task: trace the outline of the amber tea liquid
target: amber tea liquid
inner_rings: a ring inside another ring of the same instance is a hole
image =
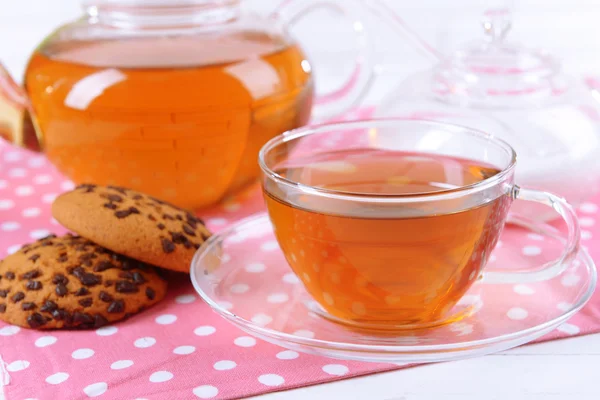
[[[457,200],[456,211],[441,211],[434,208],[406,210],[408,217],[369,216],[370,210],[356,204],[341,206],[335,212],[319,213],[318,197],[287,199],[284,192],[271,193],[267,190],[264,194],[277,239],[291,267],[313,297],[333,316],[358,323],[409,324],[432,323],[443,319],[479,276],[495,244],[511,201],[508,196],[499,197],[486,203],[465,209]],[[276,169],[277,173],[294,181],[313,186],[344,192],[377,195],[401,195],[440,192],[476,183],[499,172],[493,167],[462,159],[379,150],[353,150],[333,153],[317,160],[295,161],[293,166]],[[394,207],[420,207],[405,205],[394,205]]]
[[[195,208],[211,204],[257,177],[259,170],[256,160],[260,147],[271,138],[285,131],[305,124],[309,118],[313,92],[313,82],[304,56],[298,47],[264,34],[245,33],[221,38],[210,35],[205,38],[199,36],[146,39],[142,37],[122,40],[60,44],[34,54],[29,63],[25,77],[25,86],[35,108],[36,124],[42,134],[42,144],[48,157],[62,172],[75,181],[119,185],[143,191],[184,207]]]

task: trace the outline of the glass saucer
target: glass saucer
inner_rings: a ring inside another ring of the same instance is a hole
[[[319,307],[308,295],[301,282],[291,270],[276,241],[270,221],[266,214],[260,214],[239,222],[230,228],[215,235],[197,252],[191,266],[191,278],[196,291],[216,312],[241,329],[254,336],[289,349],[340,359],[376,362],[433,362],[451,360],[483,355],[508,349],[531,341],[549,332],[567,320],[583,307],[593,293],[596,282],[596,270],[592,260],[585,250],[581,250],[578,256],[561,275],[547,281],[529,283],[525,285],[476,283],[460,302],[459,307],[469,307],[470,311],[460,320],[436,327],[396,331],[372,331],[341,324],[320,316],[314,307]],[[533,268],[555,258],[562,248],[562,241],[556,229],[547,225],[529,223],[521,218],[518,225],[507,226],[487,268],[498,270]]]

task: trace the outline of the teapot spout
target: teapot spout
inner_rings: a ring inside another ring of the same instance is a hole
[[[16,84],[4,66],[0,62],[0,137],[15,145],[39,152],[41,148],[32,118],[30,103],[24,90]]]

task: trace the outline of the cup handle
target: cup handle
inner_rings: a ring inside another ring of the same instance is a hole
[[[543,281],[551,279],[561,274],[575,258],[579,250],[580,244],[580,229],[578,219],[576,214],[572,207],[562,198],[547,192],[540,191],[521,188],[515,185],[513,189],[513,197],[518,200],[532,201],[546,205],[554,209],[563,219],[567,226],[567,236],[562,254],[555,260],[545,263],[539,269],[532,271],[520,271],[508,272],[492,271],[484,270],[482,278],[482,283],[523,283]]]
[[[294,25],[308,14],[320,8],[329,8],[340,14],[345,15],[350,22],[356,38],[356,49],[358,53],[355,59],[355,67],[349,79],[338,89],[315,98],[315,106],[312,113],[312,117],[317,120],[323,120],[337,116],[357,105],[362,101],[373,84],[375,65],[373,44],[362,14],[367,9],[355,0],[350,1],[318,0],[285,0],[277,9],[272,16],[282,20],[290,27]]]

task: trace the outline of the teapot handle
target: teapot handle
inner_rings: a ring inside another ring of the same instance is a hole
[[[353,71],[349,79],[338,89],[315,98],[315,107],[312,113],[312,118],[316,120],[322,120],[338,116],[361,102],[371,87],[375,73],[374,47],[366,25],[361,14],[364,14],[363,6],[356,0],[349,1],[331,0],[285,0],[277,9],[272,16],[285,21],[287,25],[291,27],[308,14],[320,8],[329,8],[345,16],[350,22],[356,37],[356,48],[358,52]]]
[[[24,90],[19,86],[15,82],[4,66],[0,62],[0,137],[15,145],[39,151],[39,143],[35,131],[31,117],[30,108],[30,103]]]

